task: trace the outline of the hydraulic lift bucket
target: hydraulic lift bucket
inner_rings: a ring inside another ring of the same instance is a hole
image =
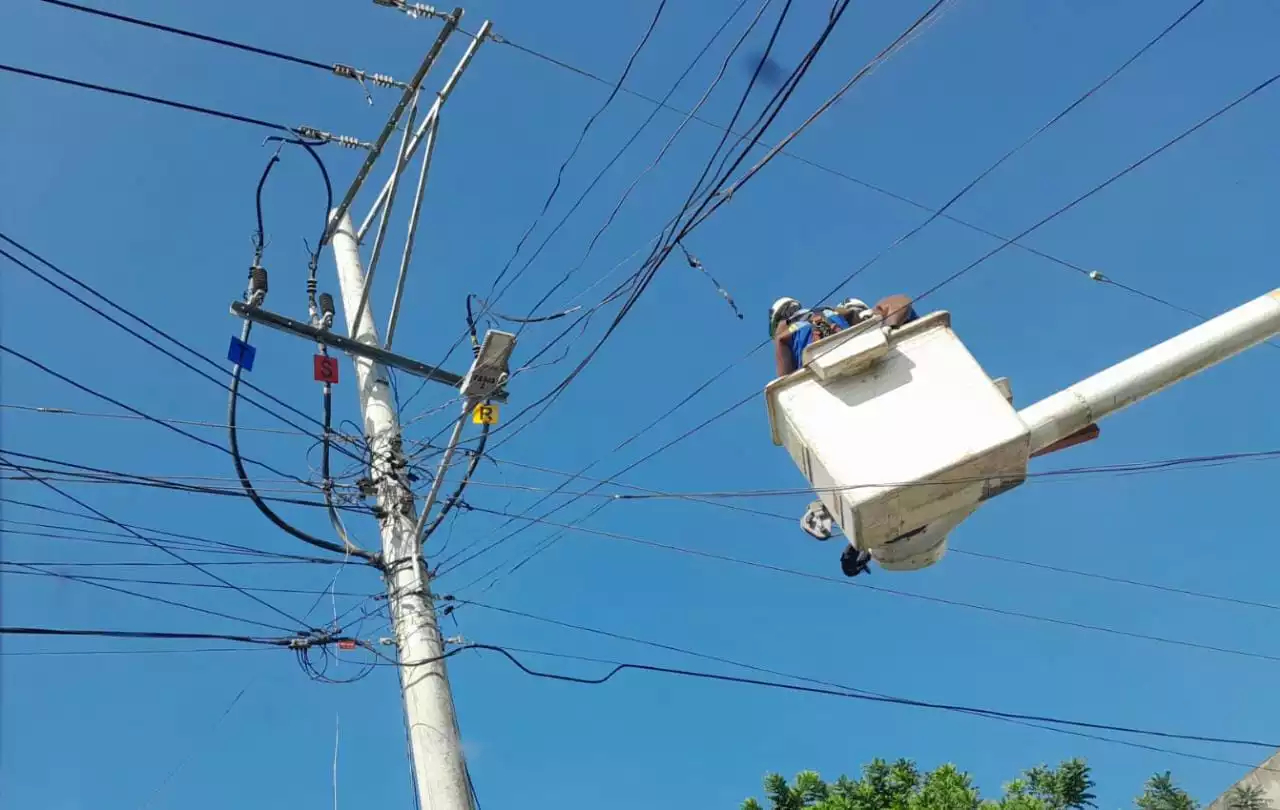
[[[951,330],[949,313],[937,312],[890,331],[875,318],[810,345],[806,350],[803,369],[769,384],[766,391],[773,443],[784,446],[847,537],[888,569],[914,569],[933,564],[946,552],[946,534],[984,500],[1024,482],[1030,453],[1029,431],[1006,396]]]

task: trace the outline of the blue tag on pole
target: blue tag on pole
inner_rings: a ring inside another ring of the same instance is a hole
[[[227,356],[229,361],[235,364],[239,364],[245,371],[252,371],[256,354],[256,349],[249,344],[232,335]]]

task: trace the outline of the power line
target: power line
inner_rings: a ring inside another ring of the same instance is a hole
[[[885,704],[907,706],[998,718],[1012,719],[1170,739],[1274,749],[1280,746],[1269,742],[1244,739],[1172,732],[1046,716],[1007,712],[991,709],[874,695],[841,688],[830,688],[813,685],[804,685],[724,674],[630,662],[598,661],[614,665],[604,676],[590,678],[535,670],[524,664],[504,647],[486,644],[468,643],[452,649],[446,657],[470,650],[496,652],[525,673],[532,676],[586,685],[602,685],[626,670],[679,676],[693,679],[764,687],[774,689]]]
[[[224,634],[152,631],[132,631],[101,629],[79,629],[19,626],[0,626],[0,635],[67,637],[82,637],[126,639],[173,640],[212,640],[234,642],[249,644],[288,647],[294,640],[290,638],[274,638]]]
[[[832,492],[842,493],[863,488],[929,487],[978,482],[987,479],[979,476],[954,478],[922,482],[870,482],[827,487],[784,488],[707,491],[663,491],[627,484],[617,484],[637,491],[621,493],[616,492],[568,491],[535,486],[487,481],[471,481],[472,486],[534,492],[551,492],[574,497],[595,497],[616,501],[676,500],[703,502],[714,499],[751,499],[765,497],[780,497]],[[1026,472],[1028,482],[1098,475],[1125,475],[1201,466],[1218,467],[1233,462],[1280,459],[1280,449],[1179,457],[1149,461],[1086,466]],[[568,472],[552,471],[561,476],[573,476]]]
[[[102,412],[85,411],[69,408],[49,406],[30,406],[0,402],[0,409],[12,410],[45,415],[64,415],[128,421],[151,421],[132,414],[117,414]],[[225,423],[196,420],[161,417],[153,417],[155,421],[165,422],[169,424],[223,430],[229,428]],[[301,437],[318,439],[319,437],[302,430],[293,430],[259,427],[236,426],[238,431]],[[357,437],[335,434],[335,437],[350,442],[356,441]]]
[[[611,83],[612,89],[607,98],[589,118],[583,126],[570,152],[562,161],[557,170],[555,180],[539,211],[519,238],[510,256],[494,278],[484,302],[484,307],[475,319],[483,318],[497,302],[502,293],[494,294],[499,284],[516,261],[526,242],[548,211],[561,187],[565,171],[576,156],[595,122],[612,104],[638,57],[650,40],[666,8],[667,0],[660,0],[642,37],[630,54],[617,82]],[[466,339],[468,332],[464,332],[448,349],[437,366],[443,366],[456,348]],[[504,288],[503,293],[526,270],[543,247],[539,247],[537,251]],[[402,406],[407,407],[425,388],[427,380],[423,382],[404,402]],[[552,234],[560,228],[558,224]]]
[[[687,548],[632,535],[527,517],[519,519],[577,532],[630,542],[635,544],[677,553],[805,579],[861,589],[953,607],[959,607],[991,614],[1024,619],[1043,623],[1198,650],[1280,663],[1280,655],[1273,655],[1117,629],[1105,626],[1045,616],[941,597],[916,593],[816,574],[773,564],[737,558],[717,553]],[[472,506],[474,511],[507,517],[511,514]]]
[[[491,285],[490,293],[487,297],[486,310],[481,312],[480,317],[484,315],[489,305],[496,302],[493,292],[514,261],[528,238],[548,211],[561,186],[565,170],[576,155],[595,122],[610,106],[620,91],[636,60],[650,40],[667,5],[667,0],[659,0],[654,13],[638,44],[629,55],[619,79],[613,83],[609,95],[583,126],[571,150],[558,167],[555,180],[539,212],[518,241],[511,257],[495,278]]]
[[[151,29],[194,39],[251,53],[322,70],[328,73],[334,73],[334,66],[313,60],[213,36],[90,7],[62,0],[41,0],[41,2]]]
[[[1175,137],[1042,219],[1016,236],[1009,239],[918,296],[915,300],[920,300],[956,280],[1019,239],[1023,238],[1135,170],[1208,124],[1268,87],[1280,79],[1280,74],[1276,74],[1227,104]],[[771,342],[766,340],[757,345],[753,350],[718,373],[641,432],[646,431],[725,374],[729,370]],[[760,395],[758,391],[753,392],[700,425],[699,430],[740,407]],[[858,272],[854,272],[821,298],[825,300],[833,295]],[[554,511],[558,511],[573,503],[576,499],[560,505]],[[663,446],[664,450],[676,442],[670,442]],[[682,439],[694,434],[689,431]],[[634,464],[625,469],[634,468]]]
[[[261,598],[240,589],[231,582],[209,570],[207,565],[191,561],[175,551],[159,543],[115,520],[108,515],[53,484],[46,481],[40,481],[41,484],[75,504],[135,536],[138,540],[143,540],[181,563],[198,571],[220,583],[240,591],[244,596],[301,627],[306,627],[305,623],[292,616]],[[22,466],[12,462],[7,462],[22,471]],[[9,461],[4,458],[4,454],[0,452],[0,460]]]
[[[168,649],[94,649],[49,651],[51,650],[0,650],[0,656],[26,657],[85,656],[152,655],[161,654],[245,653],[270,651],[271,647],[228,647],[206,648]]]
[[[148,543],[117,538],[129,537],[123,533],[107,534],[95,533],[91,530],[74,527],[65,527],[19,521],[5,521],[0,526],[0,530],[6,538],[21,537],[74,541],[114,546],[149,547]],[[221,548],[180,541],[156,540],[171,548],[181,551],[189,551],[212,555],[281,559],[292,559],[287,555],[247,548]],[[9,528],[13,525],[28,525],[66,530],[81,533],[67,534]]]
[[[83,584],[112,592],[135,597],[143,600],[188,610],[215,617],[289,633],[289,628],[236,616],[230,614],[131,590],[93,580],[77,575],[60,572],[24,563],[7,562],[3,564],[23,567],[37,574]],[[245,589],[236,586],[226,585],[227,588],[245,593]],[[10,574],[14,572],[0,572],[0,574]]]
[[[786,672],[695,650],[579,624],[541,616],[523,611],[484,604],[469,600],[456,600],[455,604],[469,605],[550,625],[564,628],[725,664],[765,674],[818,685],[841,689],[853,694],[859,694],[894,700],[903,699],[888,694],[851,687],[845,684]],[[974,716],[1059,733],[1075,735],[1079,733],[1061,727],[1023,719],[978,712]],[[1119,738],[1085,735],[1100,741],[1126,746],[1146,748],[1150,747]],[[1167,753],[1201,759],[1205,757],[1168,749],[1151,749]],[[614,663],[618,662],[582,658],[599,663]],[[971,713],[959,708],[949,710],[961,713]],[[445,596],[445,601],[453,601],[451,597]]]
[[[712,186],[682,226],[678,227],[699,194],[699,189],[719,150],[719,145],[671,226],[672,236],[653,250],[638,272],[627,298],[610,324],[588,353],[568,375],[548,393],[520,411],[502,427],[507,428],[535,409],[539,410],[529,422],[535,421],[552,405],[591,362],[627,316],[648,287],[675,247],[725,203],[736,189],[740,188],[773,158],[777,151],[770,152],[740,179],[727,188],[725,184],[783,109],[849,5],[850,0],[837,0],[822,31],[799,64],[766,105],[749,131],[755,130],[751,140]],[[938,0],[901,35],[861,70],[834,96],[787,138],[793,137],[824,113],[839,96],[895,51],[937,12],[949,0]],[[788,0],[773,33],[775,39],[790,6]],[[753,73],[748,93],[758,77],[763,61]],[[739,113],[746,101],[745,94],[738,108]]]
[[[145,532],[170,538],[258,555],[266,555],[291,561],[326,564],[339,564],[341,560],[277,552],[271,552],[192,534],[175,532],[71,511],[3,496],[0,496],[0,502],[45,512],[67,516],[92,522],[106,523],[126,530],[127,533],[115,536],[134,536],[133,531]],[[89,531],[72,527],[54,526],[45,527],[79,531]]]
[[[819,161],[808,158],[784,149],[778,154],[847,182],[851,183],[929,214],[933,214],[974,232],[1001,241],[1008,240],[1005,236],[904,195],[857,177]],[[611,85],[611,81],[593,72],[531,47],[494,35],[492,41],[508,46],[517,51],[597,83]],[[624,86],[621,92],[714,129],[741,137],[742,133],[699,115],[694,112]],[[1178,311],[1204,319],[1201,314],[1151,294],[1108,280],[1110,284]],[[1075,270],[1090,271],[1075,263],[1036,248],[1015,242],[1014,246],[1028,253]],[[761,140],[759,146],[772,150],[773,144]]]
[[[585,264],[595,246],[641,179],[657,165],[687,124],[687,119],[669,138],[656,159],[636,177],[625,191],[606,220],[595,233],[582,257],[576,265],[564,273],[560,281],[546,292],[529,310],[521,325],[521,331],[533,318],[534,312],[579,269]],[[509,288],[532,263],[605,175],[645,131],[660,111],[661,107],[655,107],[650,114],[600,170],[577,199],[504,289]],[[741,0],[724,21],[715,31],[670,87],[663,100],[671,98],[679,87],[746,5],[749,0]],[[718,86],[727,71],[729,64],[748,35],[753,31],[772,0],[764,0],[756,14],[724,60],[716,76],[699,101],[699,107]]]
[[[98,575],[76,575],[75,579],[84,583],[99,582],[114,582],[118,583],[204,589],[236,590],[227,586],[215,583],[200,583],[127,577],[117,577]],[[291,588],[256,587],[243,587],[248,592],[316,596],[332,595],[348,598],[368,598],[370,594],[353,592]],[[0,574],[36,576],[59,578],[64,576],[56,572],[44,570],[28,564],[0,560],[0,566],[19,566],[29,570],[13,571],[0,571]]]
[[[220,373],[225,373],[224,368],[218,363],[167,332],[153,325],[151,321],[126,308],[75,276],[4,233],[0,233],[0,238],[55,273],[158,336],[176,346]],[[0,253],[26,271],[122,330],[224,390],[227,384],[166,349],[16,257],[0,248]],[[254,390],[273,403],[322,428],[324,423],[253,384],[246,381],[242,384]],[[323,437],[307,431],[287,417],[242,394],[241,398],[296,430],[321,442]],[[362,460],[347,449],[339,446],[339,451],[354,459]]]
[[[1101,80],[1088,89],[1062,110],[1005,153],[965,185],[927,218],[895,240],[860,266],[842,282],[842,286],[861,274],[887,255],[933,223],[981,182],[1116,78],[1148,51],[1175,29],[1203,4],[1205,0],[1197,0],[1188,9]],[[1029,231],[1020,235],[1016,239],[1029,235]],[[1085,272],[1082,267],[1078,272]]]
[[[302,137],[303,133],[295,128],[257,118],[159,97],[36,71],[0,63],[0,71],[75,87],[133,99],[171,108],[192,112],[215,118],[237,122],[277,131],[288,132]]]
[[[143,411],[76,381],[27,355],[1,343],[0,350],[24,361],[42,372],[96,398],[109,403],[198,443],[228,455],[232,455],[231,451],[222,445],[199,436],[175,425],[156,419]],[[313,489],[317,488],[315,484],[289,474],[262,462],[246,458],[245,461],[282,477],[291,479]]]

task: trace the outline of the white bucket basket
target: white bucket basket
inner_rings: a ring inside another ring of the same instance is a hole
[[[889,570],[913,570],[931,565],[945,554],[947,534],[986,499],[1024,482],[1031,450],[1029,429],[1008,400],[951,329],[949,313],[938,312],[891,331],[874,318],[817,342],[806,348],[803,369],[767,385],[766,392],[773,442],[785,448],[847,537]]]

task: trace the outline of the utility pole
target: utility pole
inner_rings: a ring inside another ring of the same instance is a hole
[[[404,90],[377,139],[370,144],[350,136],[316,134],[369,152],[341,201],[330,213],[323,242],[333,248],[348,337],[331,332],[329,320],[317,313],[313,297],[309,323],[263,309],[261,300],[232,302],[233,315],[322,345],[322,354],[316,356],[315,377],[328,385],[338,382],[337,368],[323,353],[325,346],[352,357],[369,454],[369,472],[381,533],[381,552],[377,560],[383,570],[393,626],[418,805],[426,810],[473,810],[473,792],[463,753],[445,658],[446,643],[440,631],[421,545],[432,530],[427,519],[440,492],[469,415],[487,427],[497,421],[496,402],[505,402],[510,359],[516,335],[498,330],[488,330],[466,374],[456,374],[391,351],[391,341],[404,298],[406,277],[442,108],[480,47],[490,37],[491,23],[484,20],[415,131],[415,123],[425,79],[464,15],[461,7],[448,12],[407,0],[374,0],[375,4],[399,10],[414,18],[443,20],[442,28],[411,81],[400,85]],[[408,464],[389,369],[453,388],[462,408],[419,516],[407,471]],[[397,279],[385,346],[380,344],[370,302],[374,274],[384,245],[399,182],[420,143],[426,144]],[[390,174],[358,230],[354,225],[350,210],[395,129],[404,129]],[[360,242],[380,214],[367,271],[360,255]],[[436,523],[453,503],[447,503],[436,515]],[[315,292],[314,267],[309,289]]]
[[[399,653],[401,685],[409,730],[413,766],[422,807],[437,810],[472,810],[469,783],[444,655],[444,642],[430,593],[428,576],[419,553],[416,506],[404,471],[401,429],[386,366],[369,358],[353,355],[364,427],[370,451],[372,480],[375,486],[390,610]],[[349,330],[358,321],[360,330],[350,338],[373,347],[379,342],[368,299],[364,296],[365,276],[350,214],[344,214],[334,230],[332,241],[344,313]],[[364,298],[363,314],[358,308]]]

